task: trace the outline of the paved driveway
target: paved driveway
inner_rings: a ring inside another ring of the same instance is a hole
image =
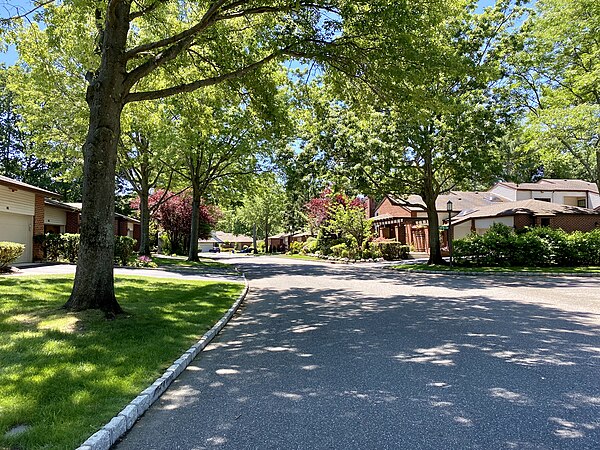
[[[247,273],[252,287],[245,306],[208,349],[180,377],[116,448],[120,449],[191,449],[214,448],[241,449],[298,449],[321,448],[349,449],[478,448],[600,448],[600,283],[599,279],[571,278],[475,277],[397,273],[366,266],[345,266],[280,259],[231,256]]]

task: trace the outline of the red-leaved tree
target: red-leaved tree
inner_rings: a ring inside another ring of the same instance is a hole
[[[151,218],[167,233],[171,246],[171,251],[178,254],[186,252],[189,245],[189,235],[192,217],[192,199],[190,195],[186,193],[176,194],[162,190],[158,190],[149,197],[149,205],[152,212]],[[208,239],[221,214],[220,210],[215,206],[211,205],[201,204],[199,208],[199,238],[204,239]],[[135,199],[130,205],[134,208],[139,207],[139,199]]]

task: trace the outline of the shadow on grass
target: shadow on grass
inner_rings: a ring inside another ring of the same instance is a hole
[[[220,318],[237,297],[242,287],[238,284],[117,277],[116,293],[127,314],[107,322],[99,311],[69,313],[60,309],[68,297],[72,284],[71,277],[15,277],[0,281],[0,413],[0,448],[74,448],[114,415],[150,383],[184,351]],[[17,424],[30,425],[29,430],[18,436],[6,437],[4,433]]]

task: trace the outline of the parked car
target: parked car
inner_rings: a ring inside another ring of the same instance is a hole
[[[221,251],[219,247],[211,247],[213,248],[209,249],[209,252],[216,253],[220,253],[220,251]]]

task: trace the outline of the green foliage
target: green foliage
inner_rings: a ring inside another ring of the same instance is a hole
[[[333,256],[338,257],[344,257],[343,254],[345,251],[345,257],[348,257],[348,247],[346,243],[339,243],[341,244],[337,244],[330,247],[330,251]]]
[[[115,263],[125,266],[128,265],[131,258],[134,253],[134,247],[136,243],[136,240],[128,236],[115,236],[114,247],[114,253]]]
[[[600,138],[598,131],[600,124],[600,98],[597,87],[600,76],[600,42],[597,37],[600,30],[600,11],[595,0],[545,0],[536,3],[534,12],[519,30],[515,30],[515,48],[517,52],[513,50],[508,69],[513,76],[509,87],[515,109],[523,111],[523,146],[526,151],[534,151],[546,177],[559,178],[573,177],[586,179],[600,185]]]
[[[294,241],[290,244],[289,248],[289,252],[292,254],[300,254],[303,249],[303,243],[299,241]]]
[[[11,263],[20,257],[23,253],[26,247],[22,244],[11,242],[5,242],[0,242],[0,272],[5,271],[9,268]]]
[[[316,237],[311,236],[307,239],[302,248],[302,253],[314,253],[318,248],[318,241]]]
[[[410,251],[410,247],[401,243],[397,242],[375,242],[378,251],[384,259],[389,261],[393,260],[397,260],[406,259]]]
[[[544,267],[549,266],[592,266],[600,264],[600,228],[590,232],[581,232],[567,233],[559,229],[543,228],[531,228],[516,234],[511,228],[504,225],[494,225],[483,235],[473,234],[465,238],[453,242],[453,249],[455,261],[460,265],[469,265],[486,267],[503,266],[507,267],[516,266]]]
[[[60,256],[65,259],[71,263],[76,263],[78,258],[79,250],[80,234],[75,234],[66,233],[61,235],[61,243]]]

